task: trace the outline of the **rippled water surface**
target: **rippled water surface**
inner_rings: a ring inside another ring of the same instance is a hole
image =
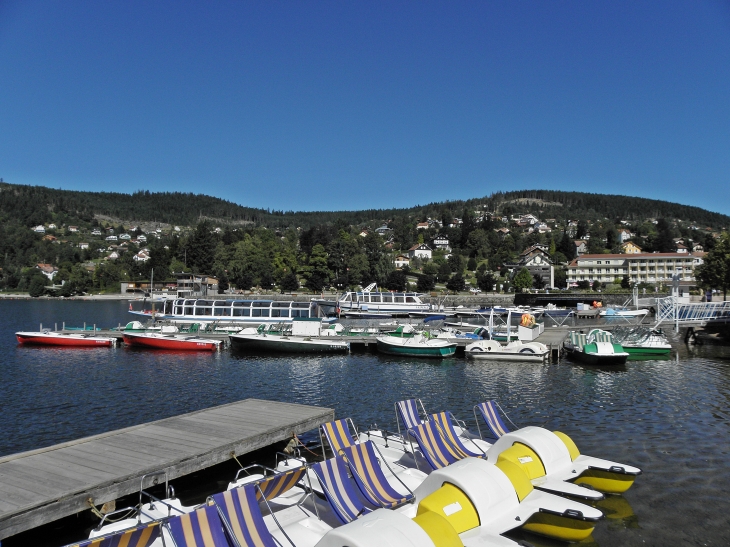
[[[519,425],[542,425],[569,433],[584,453],[637,465],[645,471],[623,498],[613,497],[600,504],[608,518],[599,523],[588,545],[730,545],[730,347],[686,347],[677,336],[672,360],[631,362],[623,367],[605,369],[575,365],[566,361],[545,365],[472,362],[459,357],[441,362],[411,360],[364,353],[327,357],[270,357],[233,354],[227,349],[216,355],[137,351],[124,348],[59,349],[18,346],[12,333],[18,330],[37,330],[39,325],[95,323],[105,328],[129,321],[126,302],[0,301],[0,409],[0,455],[27,450],[250,397],[335,407],[337,417],[351,416],[360,427],[374,423],[394,427],[393,401],[420,396],[429,412],[448,409],[473,425],[472,405],[494,397]]]

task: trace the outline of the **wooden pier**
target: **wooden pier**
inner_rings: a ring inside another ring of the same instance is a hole
[[[0,540],[52,521],[90,508],[90,501],[97,506],[125,495],[139,491],[141,478],[148,473],[165,470],[171,479],[226,461],[232,458],[273,444],[317,427],[323,423],[334,420],[334,409],[253,399],[241,401],[76,440],[49,447],[0,458]]]

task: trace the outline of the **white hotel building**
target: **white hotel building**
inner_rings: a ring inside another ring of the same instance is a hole
[[[674,273],[680,274],[680,280],[685,285],[695,284],[694,271],[696,267],[702,264],[705,253],[648,253],[626,254],[584,254],[573,260],[569,265],[566,272],[568,287],[573,286],[581,281],[610,283],[627,275],[632,283],[671,283]]]

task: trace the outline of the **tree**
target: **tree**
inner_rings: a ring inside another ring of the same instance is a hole
[[[703,264],[696,269],[695,276],[701,287],[705,289],[719,289],[723,291],[723,300],[727,300],[727,291],[730,286],[730,235],[726,231],[717,242],[712,250],[705,255]]]
[[[466,284],[463,276],[460,272],[456,272],[446,283],[446,287],[448,290],[456,292],[463,291],[466,289]]]
[[[491,272],[484,272],[478,274],[476,278],[477,285],[480,290],[487,292],[493,290],[495,285],[495,278]]]
[[[527,268],[523,267],[518,274],[516,274],[512,282],[513,286],[517,289],[521,291],[528,288],[532,287],[533,283],[533,279],[532,276]]]
[[[533,275],[533,285],[532,283],[533,288],[538,289],[542,289],[545,287],[545,283],[541,275],[537,273]]]
[[[282,279],[280,284],[280,288],[282,292],[290,292],[299,289],[299,282],[297,276],[295,272],[291,271],[285,275]]]
[[[448,263],[443,263],[439,268],[437,278],[438,282],[444,282],[448,280],[452,272],[451,268]]]
[[[42,276],[34,276],[31,281],[28,292],[31,297],[37,297],[42,296],[45,292],[46,278]]]
[[[407,280],[406,274],[401,270],[393,270],[388,276],[385,283],[385,287],[389,290],[403,292],[406,290]]]
[[[621,280],[621,287],[624,289],[630,289],[631,287],[631,283],[628,275],[624,275]]]
[[[593,283],[592,287],[593,291],[599,292],[603,287],[603,285],[600,281],[596,280]]]
[[[674,234],[670,225],[664,218],[660,218],[657,222],[656,229],[657,227],[657,234],[654,243],[654,250],[664,253],[675,252],[676,248],[673,238]]]
[[[467,264],[467,269],[471,271],[475,271],[477,268],[477,263],[474,257],[470,257]]]
[[[586,280],[582,280],[577,282],[577,288],[581,290],[588,290],[592,287],[591,286],[590,282]]]
[[[583,239],[588,233],[589,227],[588,223],[584,220],[580,220],[577,225],[576,238],[579,240]]]
[[[435,288],[435,279],[433,275],[428,274],[424,274],[419,276],[417,282],[417,291],[423,293],[431,291]]]

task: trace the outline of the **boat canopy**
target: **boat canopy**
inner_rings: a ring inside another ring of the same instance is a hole
[[[220,318],[231,317],[263,317],[286,318],[306,318],[311,316],[311,303],[305,302],[258,300],[216,300],[194,299],[177,299],[172,302],[171,310],[165,312],[175,316],[204,316]]]

